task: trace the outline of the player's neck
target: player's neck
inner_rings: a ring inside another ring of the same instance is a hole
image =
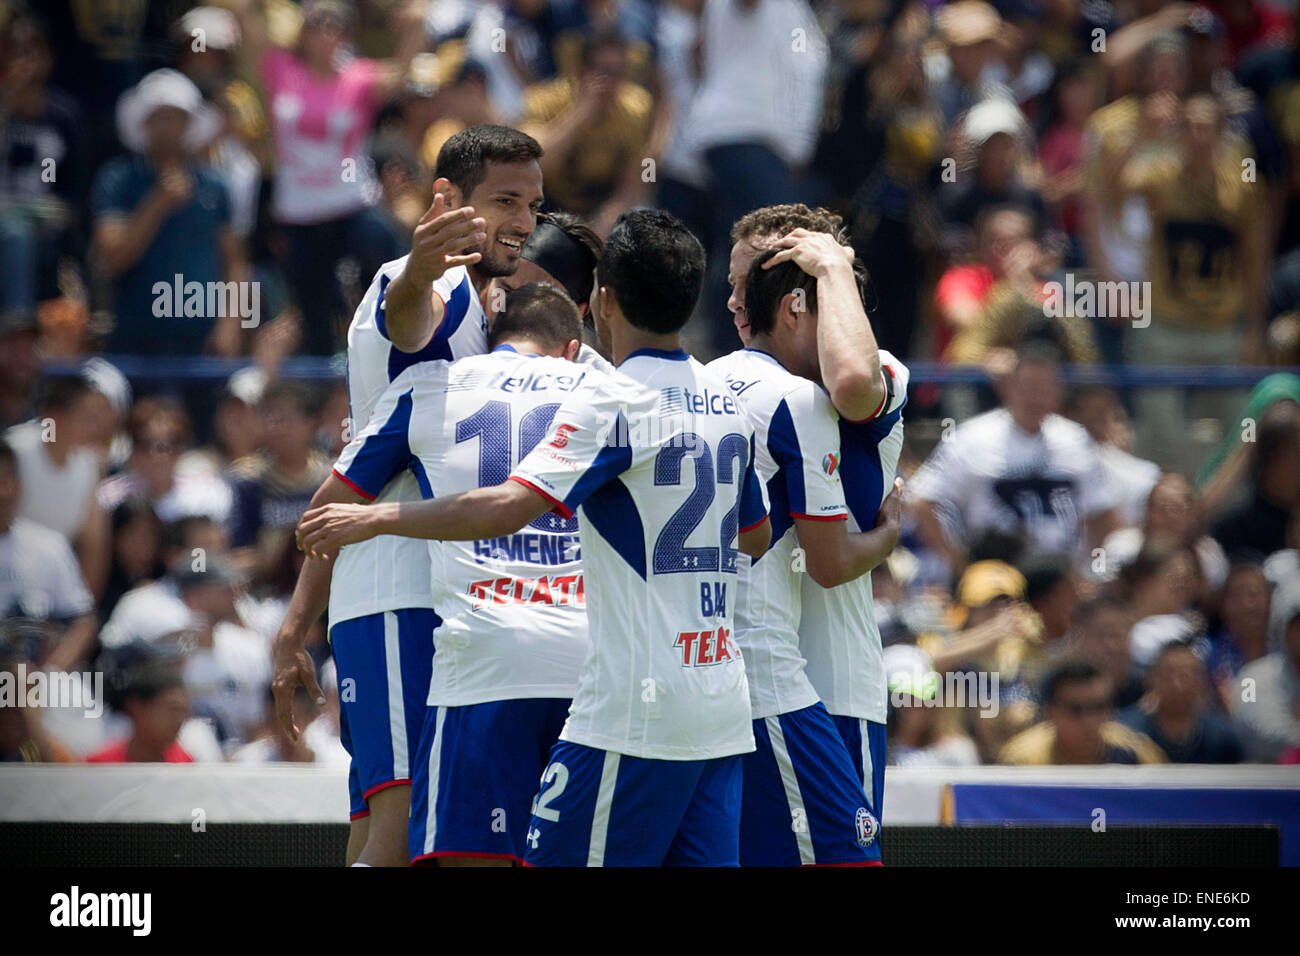
[[[646,332],[635,328],[623,321],[618,326],[611,329],[613,362],[617,366],[635,352],[646,350],[677,351],[682,349],[680,334],[676,333],[665,335]]]

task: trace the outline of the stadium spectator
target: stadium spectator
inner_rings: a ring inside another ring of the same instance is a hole
[[[1223,700],[1227,702],[1237,689],[1236,676],[1244,666],[1263,658],[1269,651],[1270,607],[1274,588],[1258,563],[1243,561],[1233,565],[1227,576],[1220,603],[1217,628],[1212,629],[1207,637],[1205,655],[1210,679]]]
[[[219,175],[195,158],[219,130],[220,117],[185,76],[168,68],[150,74],[122,97],[117,110],[119,134],[133,154],[109,161],[97,174],[91,196],[95,260],[113,286],[113,326],[104,347],[110,352],[153,354],[194,354],[207,350],[230,356],[240,351],[241,305],[246,287],[223,285],[250,281],[243,244],[231,226],[229,193]]]
[[[999,755],[998,763],[1014,765],[1135,764],[1165,763],[1164,754],[1150,739],[1113,719],[1112,688],[1095,665],[1085,661],[1065,660],[1045,676],[1042,693],[1044,720],[1009,740]]]
[[[1002,386],[1003,406],[960,424],[913,477],[910,488],[925,545],[946,556],[952,569],[960,567],[970,543],[989,528],[1024,534],[1029,553],[1062,552],[1080,558],[1085,545],[1098,545],[1115,525],[1114,491],[1105,481],[1096,447],[1082,427],[1059,415],[1062,387],[1056,353],[1037,342],[1022,347],[1016,366]]]
[[[48,85],[53,63],[44,23],[25,11],[10,17],[0,33],[0,55],[7,66],[0,87],[0,114],[6,118],[0,130],[0,264],[5,278],[0,287],[0,309],[33,312],[39,302],[60,297],[58,272],[61,256],[79,255],[76,226],[88,186],[87,158],[81,113],[75,103]]]
[[[1117,720],[1153,741],[1173,763],[1219,764],[1240,762],[1243,758],[1243,749],[1237,734],[1229,722],[1210,709],[1206,667],[1190,645],[1172,642],[1160,650],[1146,674],[1147,693],[1139,704],[1120,712]]]
[[[1250,365],[1265,361],[1265,291],[1270,248],[1261,190],[1243,178],[1241,142],[1225,133],[1221,106],[1211,94],[1194,94],[1177,110],[1173,122],[1180,124],[1182,149],[1178,153],[1135,155],[1122,163],[1119,176],[1125,190],[1144,198],[1151,220],[1146,256],[1150,278],[1149,327],[1135,325],[1125,335],[1131,361],[1162,365],[1215,364],[1230,356]],[[1144,445],[1163,461],[1193,465],[1183,460],[1188,444],[1180,438],[1183,395],[1176,389],[1154,386],[1141,390],[1135,398]],[[1194,407],[1223,419],[1235,404],[1224,406],[1225,398],[1209,399],[1213,392],[1201,391]]]
[[[701,21],[701,67],[699,84],[684,124],[691,151],[702,160],[707,173],[706,187],[713,209],[713,235],[702,238],[712,264],[703,305],[709,315],[721,315],[725,295],[723,263],[727,263],[731,226],[752,210],[797,199],[793,183],[812,162],[822,105],[827,52],[823,34],[806,0],[706,0]],[[735,344],[725,329],[717,328],[714,345],[719,351],[728,350]]]
[[[912,645],[897,644],[885,648],[884,657],[890,700],[887,728],[889,736],[888,761],[890,765],[905,767],[938,767],[973,766],[981,763],[974,741],[959,728],[952,712],[939,697],[939,690],[943,685],[943,678],[932,668],[925,652]]]
[[[982,0],[957,0],[944,6],[935,14],[935,21],[943,46],[943,56],[932,57],[927,67],[936,90],[936,98],[946,124],[952,129],[960,116],[990,94],[1001,95],[1008,92],[997,83],[996,76],[1005,74],[1005,68],[1000,61],[999,41],[1003,30],[1003,21],[995,8]]]
[[[122,676],[122,685],[117,688],[113,705],[130,720],[130,735],[84,758],[90,763],[152,762],[157,763],[190,763],[194,760],[179,743],[178,738],[190,712],[190,705],[182,677],[171,664],[159,660],[138,664]]]
[[[1251,493],[1249,500],[1225,514],[1212,527],[1210,532],[1230,558],[1253,554],[1256,558],[1266,556],[1287,547],[1286,537],[1289,515],[1300,507],[1300,481],[1295,480],[1300,471],[1300,408],[1289,401],[1274,404],[1259,423],[1250,475]]]
[[[1202,617],[1193,611],[1201,591],[1199,565],[1195,551],[1184,544],[1157,540],[1147,543],[1133,561],[1120,574],[1120,585],[1133,610],[1135,622],[1130,633],[1130,651],[1135,664],[1144,669],[1149,667],[1163,646],[1172,642],[1190,642],[1199,636],[1204,624]]]
[[[19,508],[23,485],[18,455],[8,443],[0,440],[0,619],[21,618],[37,623],[44,645],[32,656],[49,670],[68,670],[87,658],[97,629],[93,600],[67,539],[55,531],[20,515]]]
[[[1073,268],[1085,263],[1082,242],[1082,207],[1086,158],[1086,128],[1088,120],[1098,105],[1098,85],[1096,76],[1078,60],[1063,66],[1057,73],[1044,110],[1046,117],[1038,149],[1038,158],[1043,173],[1042,198],[1051,211],[1051,227],[1065,233],[1070,243],[1065,263],[1067,267]]]
[[[191,443],[191,426],[189,417],[181,403],[172,397],[148,396],[137,402],[131,414],[131,455],[123,470],[105,480],[99,487],[98,505],[110,512],[131,497],[144,497],[163,522],[173,522],[193,516],[206,516],[225,522],[232,509],[232,491],[219,474],[192,459],[189,467],[182,468],[183,457]]]
[[[175,23],[173,33],[177,69],[195,84],[205,98],[219,113],[221,124],[205,151],[208,161],[225,183],[230,201],[231,228],[243,240],[250,239],[256,225],[263,173],[270,160],[269,124],[256,90],[246,81],[235,76],[236,56],[240,43],[239,23],[230,11],[216,6],[198,6],[190,10]]]
[[[427,5],[420,0],[402,5],[393,23],[399,46],[394,59],[382,61],[344,55],[356,24],[356,11],[347,0],[310,0],[303,4],[301,26],[293,49],[276,46],[270,39],[257,0],[240,0],[236,5],[247,56],[256,67],[268,102],[276,163],[272,211],[287,243],[286,274],[303,319],[303,349],[312,354],[331,354],[338,348],[346,306],[335,275],[339,261],[348,255],[358,258],[363,282],[383,263],[402,255],[405,238],[374,208],[379,195],[374,173],[363,152],[363,143],[385,98],[400,88],[411,61],[426,42],[421,26]]]
[[[994,207],[1015,206],[1030,212],[1032,236],[1040,235],[1046,224],[1046,207],[1038,190],[1027,183],[1024,166],[1031,160],[1028,122],[1014,103],[998,96],[977,102],[965,115],[960,128],[963,142],[973,153],[973,169],[957,177],[941,197],[944,219],[950,225],[973,230],[981,214]]]
[[[1209,591],[1216,591],[1223,586],[1228,570],[1228,562],[1221,547],[1213,538],[1201,533],[1203,519],[1196,491],[1185,477],[1175,472],[1166,472],[1159,477],[1146,499],[1145,519],[1140,527],[1124,527],[1108,535],[1103,543],[1100,558],[1105,566],[1098,569],[1098,577],[1111,579],[1134,561],[1148,542],[1162,542],[1190,546],[1195,550],[1200,572]]]
[[[1133,663],[1129,643],[1129,636],[1133,623],[1132,611],[1127,603],[1112,593],[1104,593],[1082,603],[1076,616],[1074,632],[1067,640],[1066,648],[1069,653],[1096,665],[1111,685],[1115,707],[1124,708],[1135,704],[1143,694],[1142,670]]]
[[[56,531],[76,546],[80,542],[96,516],[94,490],[100,478],[101,463],[94,447],[100,433],[97,425],[108,401],[80,376],[49,380],[36,418],[8,430],[6,438],[18,458],[23,485],[22,515]]]
[[[580,72],[575,76],[562,76],[531,87],[525,91],[525,116],[520,127],[535,137],[544,151],[541,161],[548,201],[556,207],[587,218],[599,234],[607,233],[620,214],[640,202],[646,190],[645,159],[658,160],[658,156],[648,150],[655,121],[654,101],[646,89],[627,79],[628,53],[625,41],[615,32],[597,32],[583,40]]]
[[[40,335],[36,317],[32,311],[0,311],[0,429],[6,429],[30,420],[36,413],[35,399],[40,378],[40,366],[37,346]]]
[[[1082,386],[1073,391],[1067,403],[1067,416],[1082,425],[1096,444],[1107,480],[1116,487],[1119,500],[1116,507],[1118,520],[1125,529],[1141,526],[1145,520],[1148,498],[1161,475],[1160,467],[1154,462],[1139,458],[1132,454],[1133,432],[1127,411],[1114,390],[1101,386]]]
[[[1007,365],[1012,351],[1030,336],[1052,340],[1072,362],[1096,361],[1098,354],[1086,326],[1071,318],[1046,318],[1044,282],[1055,268],[1053,258],[1034,237],[1033,221],[1027,209],[1011,206],[990,208],[978,221],[980,260],[975,264],[955,266],[942,277],[935,291],[936,306],[943,325],[935,343],[942,343],[941,360],[955,364]]]
[[[1231,715],[1245,745],[1247,756],[1251,761],[1274,762],[1288,749],[1300,745],[1300,578],[1292,578],[1278,589],[1274,597],[1270,617],[1270,639],[1273,652],[1241,668],[1236,692],[1230,697]]]
[[[264,432],[263,448],[233,463],[228,476],[234,497],[230,518],[230,538],[237,563],[259,579],[269,574],[286,538],[291,538],[294,528],[320,484],[330,472],[331,462],[315,447],[318,401],[311,389],[300,383],[282,381],[268,387],[258,405]]]
[[[162,526],[156,513],[145,498],[137,496],[125,499],[111,511],[112,554],[106,586],[98,605],[101,624],[107,621],[117,603],[126,592],[163,576],[165,569],[162,559]]]

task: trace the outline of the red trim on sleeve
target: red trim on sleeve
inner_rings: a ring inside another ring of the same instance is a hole
[[[746,533],[757,528],[767,521],[769,516],[766,513],[760,520],[747,527],[741,528],[739,529],[740,533]]]
[[[882,365],[882,379],[885,387],[881,402],[877,409],[869,416],[865,418],[856,420],[846,418],[850,423],[857,424],[874,420],[882,414],[888,402],[890,393],[889,382],[885,377],[893,378],[893,374],[887,365]]]
[[[527,480],[517,476],[511,475],[508,480],[514,481],[524,486],[540,495],[552,504],[552,510],[562,517],[568,519],[573,517],[573,512],[563,503],[548,493]]]
[[[395,779],[383,782],[372,787],[363,793],[363,799],[368,800],[376,793],[388,788],[396,786],[405,785],[410,786],[412,781],[409,777],[402,779]]]
[[[370,810],[366,808],[366,810],[351,814],[349,819],[353,821],[370,816]]]
[[[341,473],[336,469],[332,469],[332,474],[345,484],[352,490],[367,500],[373,502],[377,496],[368,493],[361,488],[346,476]]]
[[[848,516],[847,512],[838,514],[828,515],[810,515],[791,511],[790,513],[791,517],[796,518],[815,521],[834,521],[847,520]]]

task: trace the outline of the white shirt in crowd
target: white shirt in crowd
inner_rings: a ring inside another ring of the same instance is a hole
[[[1030,554],[1063,553],[1082,559],[1085,540],[1084,521],[1115,506],[1117,497],[1114,487],[1107,481],[1096,446],[1083,427],[1059,415],[1048,415],[1035,435],[1020,430],[1006,409],[1000,408],[977,416],[958,426],[948,439],[941,441],[930,458],[913,476],[908,492],[917,499],[934,503],[945,531],[954,542],[969,545],[990,529],[1025,536]]]
[[[12,614],[40,620],[67,620],[91,612],[94,608],[93,599],[85,584],[75,556],[66,538],[56,531],[23,517],[15,517],[8,530],[0,534],[0,618]]]
[[[703,63],[701,80],[684,131],[691,146],[702,152],[716,146],[744,143],[762,143],[774,151],[788,166],[805,165],[813,156],[821,115],[824,77],[828,55],[827,43],[806,0],[757,0],[749,9],[734,0],[707,0],[703,16]]]
[[[41,421],[34,420],[9,428],[5,438],[16,453],[22,487],[19,514],[55,531],[70,540],[78,535],[88,516],[94,492],[100,477],[99,459],[90,448],[74,448],[63,466],[57,466],[51,457]]]

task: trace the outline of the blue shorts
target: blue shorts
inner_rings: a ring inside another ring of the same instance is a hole
[[[753,721],[757,750],[743,757],[743,789],[740,860],[743,866],[880,865],[879,822],[868,808],[861,780],[835,724],[821,702],[800,710]]]
[[[535,698],[494,701],[458,707],[429,707],[414,772],[409,833],[412,864],[447,856],[522,860],[531,807],[551,750],[567,718],[570,699]]]
[[[356,759],[350,761],[348,777],[349,803],[350,809],[349,816],[350,820],[355,820],[369,816],[369,809],[362,792],[358,775]],[[352,744],[345,711],[340,708],[339,718],[340,732],[340,742],[348,753],[352,755]]]
[[[387,787],[411,782],[411,762],[423,725],[432,668],[434,629],[441,622],[433,610],[417,608],[383,612],[336,623],[330,630],[330,640],[337,671],[340,699],[341,741],[353,759],[349,777],[352,817],[362,816],[371,795]]]
[[[637,758],[561,740],[553,748],[540,787],[526,839],[525,866],[737,866],[739,862],[739,828],[742,784],[740,755],[690,761]]]
[[[833,719],[854,763],[855,768],[871,801],[870,808],[875,814],[878,820],[882,820],[884,782],[886,759],[886,725],[862,718],[834,715]]]

